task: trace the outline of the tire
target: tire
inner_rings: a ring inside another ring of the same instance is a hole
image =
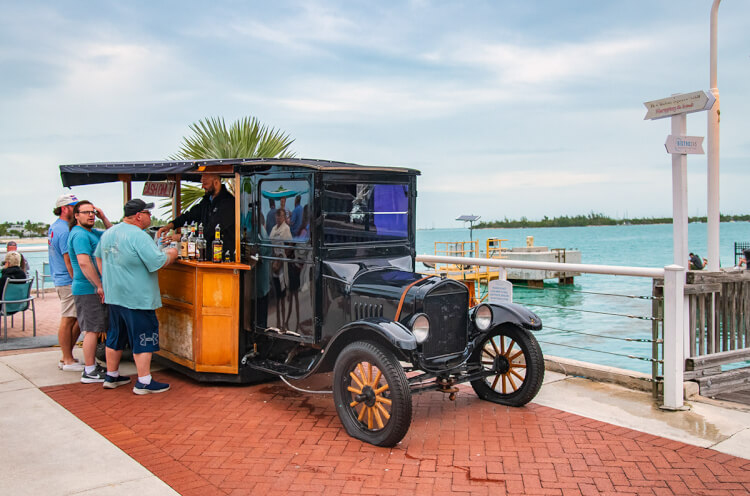
[[[402,440],[409,428],[412,417],[411,392],[403,369],[392,352],[371,342],[355,342],[344,348],[337,358],[334,368],[334,380],[333,395],[339,418],[350,436],[377,446],[392,447]]]
[[[484,370],[495,372],[485,377],[470,382],[479,398],[496,403],[510,406],[519,407],[528,403],[536,396],[542,384],[544,376],[544,363],[542,351],[534,336],[528,331],[511,324],[505,324],[495,328],[488,333],[474,351],[470,359],[471,363],[480,365]]]

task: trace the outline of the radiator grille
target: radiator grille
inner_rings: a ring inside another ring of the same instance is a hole
[[[427,358],[461,352],[465,350],[467,343],[468,293],[465,288],[461,288],[451,284],[437,287],[424,298],[424,311],[430,320],[430,331],[428,339],[422,344],[422,351]]]

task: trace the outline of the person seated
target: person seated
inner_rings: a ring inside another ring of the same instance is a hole
[[[25,279],[27,278],[26,274],[20,266],[21,262],[21,255],[16,251],[8,251],[6,254],[2,271],[2,275],[0,277],[0,292],[4,292],[7,279]]]
[[[28,274],[30,270],[29,264],[23,255],[19,253],[21,257],[21,262],[20,267]],[[17,243],[11,240],[7,242],[6,247],[7,252],[17,251]]]
[[[702,270],[704,266],[704,264],[702,260],[701,261],[701,257],[696,254],[690,252],[689,257],[689,266],[690,270]]]

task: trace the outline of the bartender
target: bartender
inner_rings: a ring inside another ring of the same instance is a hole
[[[224,250],[233,253],[235,244],[235,201],[233,197],[222,183],[219,175],[214,173],[203,173],[201,177],[201,187],[206,193],[199,203],[161,228],[156,232],[159,237],[165,232],[187,225],[195,221],[196,225],[203,223],[204,233],[209,251],[215,236],[215,227],[219,223]]]

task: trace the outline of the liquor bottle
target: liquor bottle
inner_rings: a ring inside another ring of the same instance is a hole
[[[183,226],[182,235],[180,239],[180,249],[179,253],[180,259],[184,260],[188,259],[188,237],[187,230],[186,226]]]
[[[168,238],[170,239],[169,248],[173,248],[178,251],[178,255],[179,253],[178,247],[178,243],[174,238],[173,240],[174,233],[175,235],[174,230],[170,230],[168,234]]]
[[[206,254],[207,244],[203,234],[203,225],[201,222],[198,227],[198,237],[196,241],[196,251],[197,257],[196,257],[198,261],[206,261]]]
[[[196,229],[194,221],[190,226],[190,233],[188,237],[188,256],[189,260],[196,260],[196,238],[195,231]]]
[[[223,243],[221,239],[220,230],[220,226],[221,225],[217,224],[215,230],[215,238],[212,244],[212,260],[214,263],[218,263],[222,262],[223,247]]]

